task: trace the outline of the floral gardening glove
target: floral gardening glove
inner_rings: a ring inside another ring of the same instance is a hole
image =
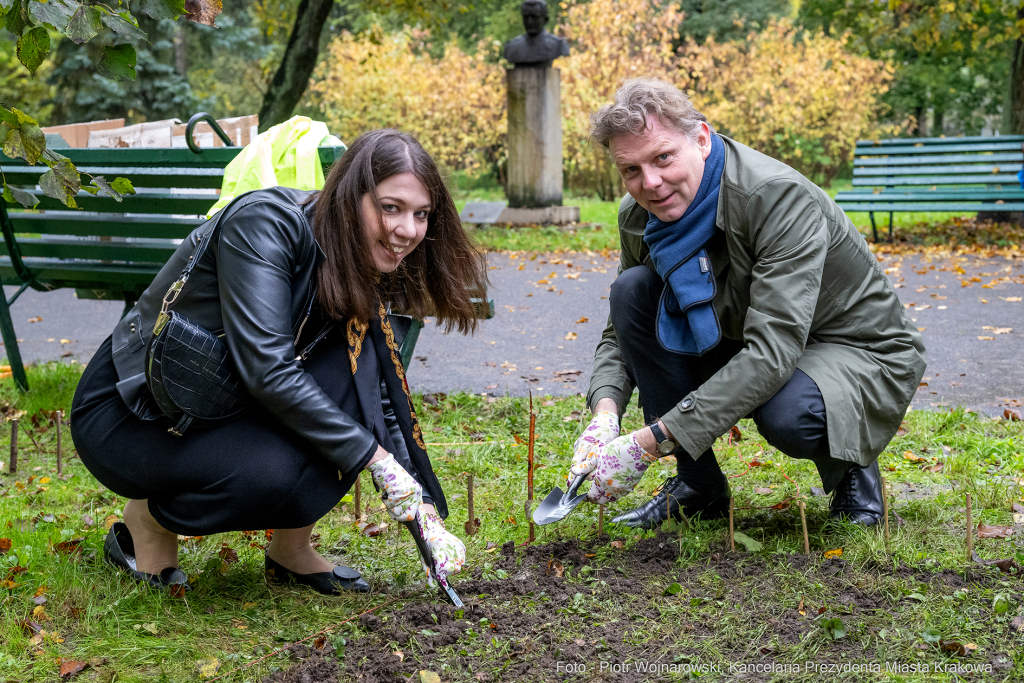
[[[637,441],[634,432],[617,438],[610,442],[604,452],[596,458],[596,465],[587,498],[590,503],[603,504],[613,502],[624,496],[633,490],[651,463],[658,458],[644,451]]]
[[[377,486],[382,492],[382,500],[394,520],[402,522],[413,520],[422,502],[422,487],[395,459],[390,453],[386,458],[371,464],[369,468],[374,481]]]
[[[603,411],[595,414],[591,422],[583,433],[579,436],[574,445],[574,454],[572,464],[566,482],[567,487],[571,485],[572,480],[576,477],[582,475],[589,475],[597,466],[597,458],[611,442],[619,436],[620,430],[618,416],[612,411]]]
[[[421,506],[416,516],[423,539],[430,549],[433,556],[436,576],[443,585],[447,586],[447,577],[460,571],[465,561],[466,549],[464,543],[445,529],[443,522],[435,512],[425,510]],[[428,585],[432,587],[436,585],[431,576],[430,569],[421,557],[421,565],[426,575]]]

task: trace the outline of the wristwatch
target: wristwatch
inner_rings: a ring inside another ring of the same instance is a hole
[[[676,449],[678,445],[675,441],[668,437],[658,424],[658,420],[656,418],[649,426],[657,442],[656,450],[659,456],[665,456],[669,455]]]

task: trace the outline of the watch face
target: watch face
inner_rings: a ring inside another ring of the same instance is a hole
[[[657,449],[658,453],[663,456],[671,453],[675,449],[677,444],[671,439],[667,439],[658,444]]]

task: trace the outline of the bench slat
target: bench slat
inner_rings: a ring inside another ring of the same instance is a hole
[[[218,199],[218,195],[206,194],[180,194],[148,192],[141,192],[134,195],[125,195],[121,202],[103,194],[95,196],[81,191],[76,197],[76,202],[82,210],[95,212],[205,215]],[[36,210],[68,210],[59,200],[45,196],[41,190],[30,190],[41,202],[37,205]]]
[[[895,138],[875,140],[859,140],[856,144],[857,148],[864,147],[880,147],[904,145],[918,143],[936,146],[956,144],[985,143],[996,141],[1001,142],[1014,142],[1019,145],[1024,142],[1024,135],[1006,135],[1002,136],[965,136],[943,137],[901,138]]]
[[[914,143],[881,147],[855,147],[855,154],[859,156],[868,155],[872,153],[891,155],[901,154],[906,155],[923,155],[946,154],[959,152],[968,153],[993,152],[1021,152],[1021,142],[995,142],[983,145],[975,144],[952,144],[939,146],[933,145],[918,146]]]
[[[990,211],[1024,211],[1024,202],[999,204],[989,203],[968,203],[964,202],[932,203],[882,202],[875,202],[853,203],[844,200],[836,203],[845,211],[868,212],[891,212],[902,211],[925,212],[967,212]]]
[[[892,176],[938,174],[943,175],[972,175],[1017,173],[1023,166],[1019,159],[1016,163],[956,165],[898,166],[854,167],[854,177],[877,176]]]
[[[56,212],[36,213],[11,211],[10,215],[16,233],[33,233],[63,235],[140,237],[170,239],[183,239],[205,220],[200,218],[177,218],[157,216],[127,216],[80,212]]]
[[[877,193],[866,191],[848,191],[836,193],[835,201],[908,201],[912,202],[963,201],[971,201],[1024,200],[1024,189],[996,190],[979,189],[977,190],[940,190],[916,192],[903,192],[892,190]]]
[[[974,184],[983,185],[1002,184],[1021,187],[1016,175],[1006,174],[984,174],[980,175],[905,177],[894,178],[887,182],[884,177],[853,177],[852,186],[885,187],[942,185],[969,185]]]
[[[151,283],[161,266],[156,264],[146,265],[88,262],[59,262],[25,258],[24,263],[40,281],[44,282],[53,289],[61,288],[104,289],[123,289],[129,291],[142,291]],[[9,256],[2,256],[0,260],[0,279],[4,285],[18,285],[22,282],[14,271]]]
[[[854,167],[883,166],[916,166],[934,164],[961,164],[982,163],[995,165],[1005,163],[1021,163],[1023,154],[1019,152],[1012,153],[976,154],[957,154],[926,156],[854,156]]]
[[[50,238],[32,238],[18,237],[18,243],[24,257],[41,257],[71,259],[89,259],[134,262],[163,265],[177,249],[177,244],[169,240],[162,243],[81,240]],[[0,255],[8,255],[6,244],[0,241]]]
[[[165,167],[137,168],[113,167],[79,167],[79,171],[96,176],[102,175],[109,181],[119,177],[127,177],[136,188],[221,189],[223,182],[223,169],[198,168],[192,169]],[[37,167],[1,165],[0,170],[5,174],[8,183],[21,186],[35,187],[44,169]],[[83,181],[88,182],[88,177],[83,177]]]

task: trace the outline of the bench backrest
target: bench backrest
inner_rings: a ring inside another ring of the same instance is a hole
[[[858,142],[855,149],[853,186],[870,187],[925,189],[935,186],[987,187],[998,186],[1020,187],[1016,173],[1021,170],[1024,159],[1024,135],[1006,136],[981,136],[938,138],[906,138],[883,140],[863,140]]]
[[[93,298],[120,298],[132,292],[142,292],[182,239],[205,220],[205,214],[216,201],[226,165],[241,151],[241,147],[207,148],[199,154],[180,148],[107,149],[58,149],[83,172],[103,176],[109,181],[121,176],[130,180],[138,192],[118,201],[102,193],[96,196],[81,191],[75,199],[81,210],[71,210],[34,188],[45,166],[30,166],[21,160],[12,160],[0,154],[0,166],[9,183],[26,187],[41,200],[35,210],[25,210],[0,200],[0,218],[5,235],[0,251],[6,257],[0,263],[0,275],[5,285],[33,280],[36,288],[75,287],[81,296]],[[326,170],[343,152],[345,147],[320,147],[320,161]]]

